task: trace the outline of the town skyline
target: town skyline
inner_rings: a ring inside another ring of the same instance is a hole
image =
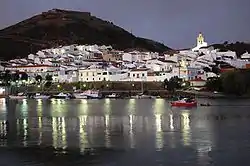
[[[223,43],[224,41],[233,42],[239,41],[242,42],[249,42],[250,36],[248,32],[250,27],[250,25],[247,20],[250,13],[247,8],[250,2],[244,0],[240,3],[234,0],[224,2],[224,0],[213,2],[204,2],[193,0],[185,4],[185,2],[164,2],[160,0],[152,2],[147,2],[142,6],[140,0],[126,2],[109,0],[104,2],[100,2],[97,0],[87,1],[75,1],[70,3],[65,0],[59,2],[56,0],[51,1],[49,4],[44,1],[39,1],[33,2],[26,0],[22,1],[10,0],[8,1],[3,1],[0,10],[0,29],[4,28],[36,15],[54,8],[91,12],[91,14],[102,19],[108,20],[128,31],[132,31],[134,35],[151,39],[164,43],[165,45],[175,49],[189,48],[195,45],[194,39],[200,31],[203,33],[207,42],[210,44],[217,43]],[[116,5],[116,8],[111,7]]]

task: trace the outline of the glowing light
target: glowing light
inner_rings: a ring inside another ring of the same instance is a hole
[[[25,147],[27,146],[27,142],[28,130],[28,124],[27,119],[23,119],[23,126],[24,134],[24,138],[23,143]]]
[[[78,110],[80,114],[82,114],[87,115],[88,113],[89,107],[88,102],[89,101],[85,99],[81,99],[81,104],[79,104]]]
[[[79,144],[81,152],[84,152],[85,148],[88,148],[86,147],[88,144],[87,133],[85,129],[86,128],[87,120],[87,115],[83,115],[85,116],[80,116],[79,119],[80,134],[79,132],[80,136],[80,140]]]
[[[188,111],[184,111],[184,113],[183,111],[181,115],[182,115],[181,121],[182,119],[182,131],[183,143],[185,146],[189,146],[191,141],[190,125],[189,114],[189,112]]]
[[[162,131],[162,127],[161,123],[162,123],[161,119],[161,115],[158,114],[154,116],[156,116],[156,130],[157,132],[161,132]]]
[[[0,95],[3,95],[5,93],[5,89],[4,88],[0,88]]]
[[[128,103],[128,106],[127,107],[129,115],[134,114],[135,114],[135,102],[136,104],[135,99],[130,99]]]
[[[111,146],[110,135],[110,126],[109,128],[110,120],[110,116],[109,115],[105,115],[105,145],[106,147],[110,147]]]
[[[130,146],[131,148],[135,148],[135,142],[134,137],[133,126],[134,116],[133,115],[129,115],[129,122],[130,128],[129,132],[130,138]]]
[[[162,118],[160,114],[156,114],[155,116],[156,130],[156,148],[157,150],[161,150],[162,149],[164,144],[163,139],[162,124]]]
[[[58,147],[57,142],[58,135],[57,128],[57,118],[56,117],[52,117],[52,133],[53,143],[53,147],[57,148]]]
[[[42,119],[40,116],[38,119],[39,135],[39,145],[43,144],[42,143]]]
[[[173,120],[173,116],[174,115],[170,114],[170,129],[173,130],[174,130]]]
[[[1,98],[0,101],[0,105],[3,111],[4,110],[5,112],[6,108],[6,99],[5,98]]]

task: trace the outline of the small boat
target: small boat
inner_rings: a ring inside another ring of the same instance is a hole
[[[202,106],[207,106],[207,107],[212,105],[208,103],[203,103],[199,105]]]
[[[175,101],[173,101],[170,103],[172,107],[196,107],[197,105],[197,101],[193,99],[185,98]]]
[[[101,95],[99,91],[97,90],[88,90],[86,91],[85,91],[79,94],[78,92],[78,94],[76,93],[73,95],[77,98],[82,99],[87,99],[85,98],[90,99],[101,99],[102,96]]]
[[[151,99],[156,97],[153,96],[141,94],[139,94],[135,96],[131,96],[131,98],[138,99]]]
[[[41,95],[40,93],[36,93],[35,96],[32,97],[35,99],[49,99],[51,97],[48,95]]]
[[[73,94],[76,99],[87,99],[88,97],[83,93],[75,93]]]
[[[8,97],[11,99],[25,99],[28,97],[22,93],[18,93],[17,95],[9,95]]]
[[[57,95],[53,95],[52,98],[61,99],[69,99],[73,98],[72,95],[71,95],[67,93],[60,93]]]
[[[111,94],[106,96],[108,98],[118,98],[120,96],[114,93]]]

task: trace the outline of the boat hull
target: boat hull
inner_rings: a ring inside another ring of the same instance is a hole
[[[197,106],[197,102],[171,102],[171,106],[174,107],[196,107]]]
[[[26,99],[28,97],[26,96],[14,96],[10,95],[9,98],[12,99]]]
[[[34,99],[49,99],[51,97],[49,96],[34,96]]]
[[[74,94],[74,97],[77,99],[88,99],[88,97],[87,96]]]

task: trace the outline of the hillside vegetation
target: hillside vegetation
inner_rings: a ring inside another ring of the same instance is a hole
[[[79,44],[87,44],[110,45],[114,48],[121,50],[138,48],[150,51],[163,52],[171,50],[170,48],[158,42],[151,40],[137,37],[122,28],[115,25],[111,22],[103,20],[94,16],[87,12],[66,11],[66,10],[53,9],[23,21],[15,25],[6,28],[0,31],[0,54],[3,59],[10,59],[18,57],[26,57],[30,53],[34,53],[41,49],[55,47],[62,45]]]

